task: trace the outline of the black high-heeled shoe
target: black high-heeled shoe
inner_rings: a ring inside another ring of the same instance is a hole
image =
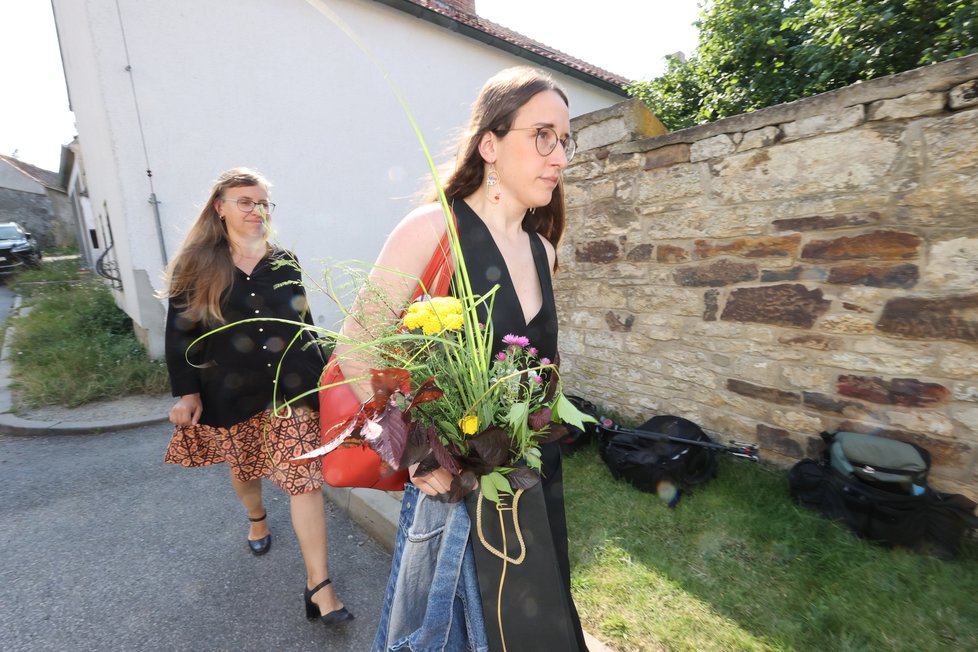
[[[271,543],[271,533],[262,538],[257,540],[248,539],[248,545],[252,553],[256,556],[264,555],[270,549]],[[259,522],[265,520],[267,517],[267,510],[261,517],[255,518],[248,517],[250,522]]]
[[[325,626],[330,627],[354,619],[354,615],[347,610],[345,606],[323,615],[318,605],[311,600],[312,596],[320,590],[331,583],[331,579],[328,578],[312,589],[306,588],[304,592],[304,599],[307,619],[312,620],[318,618]]]

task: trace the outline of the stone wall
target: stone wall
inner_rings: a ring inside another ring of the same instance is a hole
[[[940,489],[978,496],[978,54],[654,138],[643,138],[642,113],[635,101],[579,117],[572,125],[582,147],[565,174],[569,226],[560,250],[556,289],[561,318],[562,371],[569,390],[635,421],[666,412],[694,420],[721,440],[736,438],[759,442],[764,459],[783,466],[820,451],[820,431],[839,429],[872,433],[921,444],[934,456],[933,480]]]

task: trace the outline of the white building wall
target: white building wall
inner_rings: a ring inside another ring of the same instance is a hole
[[[306,269],[318,278],[330,260],[373,260],[391,227],[417,203],[419,191],[427,190],[428,167],[409,122],[379,70],[348,36],[306,0],[173,0],[157,3],[129,0],[53,0],[72,107],[75,112],[92,205],[99,220],[110,215],[124,287],[119,304],[148,332],[151,353],[162,352],[163,304],[145,297],[159,288],[163,265],[146,172],[148,166],[158,201],[166,250],[172,258],[217,174],[234,165],[253,166],[272,180],[278,242],[296,252]],[[528,64],[525,60],[370,0],[326,0],[326,5],[345,20],[398,84],[438,163],[447,163],[478,89],[487,78],[504,67]],[[554,75],[570,96],[572,116],[613,105],[622,98],[570,77]],[[319,325],[333,326],[338,313],[326,298],[313,292],[310,299]]]

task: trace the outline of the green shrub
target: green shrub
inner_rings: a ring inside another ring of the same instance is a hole
[[[21,274],[15,284],[29,310],[15,320],[10,350],[15,386],[22,401],[33,407],[58,404],[70,407],[97,400],[131,394],[160,393],[167,390],[167,377],[164,363],[149,358],[133,333],[131,319],[116,306],[110,291],[101,281],[78,273],[77,261],[65,261],[73,264],[61,267],[48,263],[36,274],[47,275],[41,280],[33,280],[35,272]]]

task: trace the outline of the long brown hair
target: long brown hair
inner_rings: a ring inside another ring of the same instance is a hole
[[[456,165],[445,182],[445,195],[450,200],[467,197],[478,190],[483,182],[485,171],[484,161],[479,151],[479,142],[486,133],[491,132],[501,136],[512,127],[515,116],[519,109],[540,92],[555,91],[569,107],[569,102],[566,94],[549,75],[531,67],[520,66],[506,69],[496,74],[484,84],[474,104],[467,129],[461,140]],[[548,239],[557,248],[565,227],[565,215],[562,180],[553,194],[549,204],[528,212],[524,218],[524,228],[537,232]]]
[[[164,274],[164,288],[161,294],[163,298],[175,298],[177,307],[182,308],[185,318],[214,327],[224,322],[220,304],[222,296],[231,285],[234,277],[234,264],[232,259],[226,225],[215,209],[215,202],[230,188],[260,186],[268,191],[271,185],[261,174],[247,168],[239,167],[223,172],[214,183],[212,190],[199,215],[187,234],[177,253]]]

